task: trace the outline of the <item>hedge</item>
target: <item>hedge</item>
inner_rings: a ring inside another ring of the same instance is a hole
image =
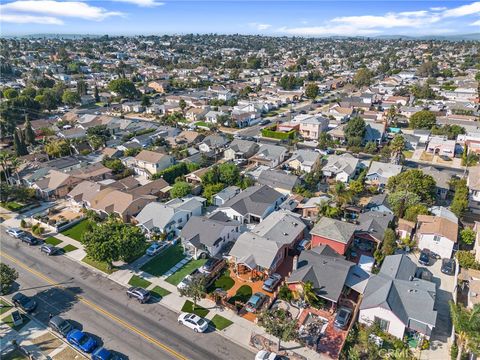
[[[170,184],[174,184],[177,177],[183,176],[189,173],[198,169],[200,167],[194,163],[188,163],[183,162],[173,165],[158,173],[153,175],[152,179],[164,178],[163,179]]]
[[[284,140],[291,139],[295,139],[296,135],[296,131],[297,130],[293,129],[288,132],[280,132],[272,130],[271,129],[273,128],[263,128],[261,132],[263,137],[273,138],[275,139]]]

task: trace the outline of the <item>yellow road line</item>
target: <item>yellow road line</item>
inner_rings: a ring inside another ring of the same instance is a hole
[[[173,356],[178,359],[184,360],[188,359],[168,346],[153,338],[139,329],[130,324],[90,301],[81,296],[77,295],[61,286],[55,281],[36,270],[32,269],[19,260],[1,251],[0,256],[4,257],[29,272],[42,279],[54,287],[61,288],[65,291],[71,294],[84,304],[109,318],[153,344],[159,347]]]

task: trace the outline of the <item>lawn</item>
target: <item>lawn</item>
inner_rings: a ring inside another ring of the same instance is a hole
[[[70,237],[76,240],[81,242],[81,239],[86,230],[88,224],[88,220],[84,219],[72,227],[62,232],[63,235]]]
[[[13,201],[9,202],[1,202],[1,206],[7,209],[15,212],[20,210],[25,206],[21,204]]]
[[[242,285],[237,291],[235,295],[231,297],[228,301],[229,303],[233,304],[237,301],[241,302],[245,304],[250,298],[252,294],[252,288],[248,285]]]
[[[217,278],[213,284],[211,284],[207,290],[210,293],[219,288],[220,288],[225,291],[227,291],[233,287],[235,283],[233,279],[230,276],[230,271],[227,267],[222,273],[219,278]]]
[[[108,274],[112,274],[112,273],[117,270],[114,268],[108,268],[107,263],[102,262],[98,262],[89,258],[87,256],[81,260],[83,261],[83,262],[89,265],[94,267],[99,270]]]
[[[47,244],[50,244],[54,246],[56,246],[63,242],[62,241],[54,237],[50,237],[45,240],[46,245]]]
[[[199,126],[209,128],[211,127],[211,124],[209,124],[203,121],[199,121],[195,123],[193,123],[197,126]]]
[[[171,284],[176,286],[177,285],[188,275],[196,269],[197,269],[203,265],[206,261],[206,259],[201,259],[197,260],[192,260],[187,263],[181,268],[176,272],[167,278],[166,281]]]
[[[183,249],[180,243],[170,247],[166,250],[158,255],[141,267],[141,270],[149,273],[155,276],[160,276],[169,270],[184,258]]]
[[[151,294],[156,297],[158,298],[162,298],[170,294],[171,292],[159,286],[155,286],[151,291],[150,289]]]
[[[413,151],[403,151],[403,153],[404,157],[408,159],[412,158],[413,154]]]
[[[151,286],[151,282],[140,277],[136,275],[133,275],[129,281],[129,285],[136,287],[147,288],[150,284]]]
[[[222,330],[233,324],[233,322],[219,315],[215,315],[210,321],[210,324],[217,330]]]
[[[193,302],[186,300],[181,310],[182,312],[193,313],[201,317],[205,317],[209,312],[209,310],[202,307],[198,305],[195,308],[195,310],[193,310]]]
[[[0,298],[0,303],[2,306],[0,308],[0,315],[1,315],[10,310],[13,307],[10,304],[1,299]]]
[[[79,249],[73,245],[69,244],[64,247],[63,246],[63,250],[65,253],[73,251]]]

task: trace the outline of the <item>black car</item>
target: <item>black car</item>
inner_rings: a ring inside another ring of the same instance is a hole
[[[442,260],[441,272],[448,275],[453,275],[455,272],[455,260],[453,259],[445,259],[447,258],[443,259]]]
[[[427,266],[430,264],[430,257],[428,252],[424,250],[422,251],[421,252],[419,258],[419,260],[418,260],[420,264]]]
[[[41,241],[40,239],[28,233],[25,233],[21,235],[20,234],[19,238],[21,241],[29,245],[30,246],[34,245],[38,245]]]
[[[130,298],[136,298],[141,304],[148,302],[148,301],[150,297],[150,293],[148,290],[138,287],[132,287],[127,290],[127,296]]]
[[[61,252],[61,249],[50,244],[45,244],[40,247],[40,251],[43,253],[44,253],[49,256],[53,255],[58,254]]]
[[[53,316],[50,320],[48,326],[53,330],[59,334],[64,337],[68,336],[67,335],[73,328],[72,324],[69,321],[64,319],[59,316]]]
[[[22,293],[18,292],[12,297],[12,301],[15,306],[15,307],[19,307],[25,311],[27,312],[31,312],[35,309],[37,305],[36,301],[32,298],[27,296]]]

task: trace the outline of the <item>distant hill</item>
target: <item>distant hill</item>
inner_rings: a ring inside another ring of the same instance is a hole
[[[480,33],[473,33],[469,34],[465,34],[445,35],[433,35],[417,36],[395,35],[381,35],[372,38],[379,39],[393,39],[416,40],[437,40],[456,41],[467,40],[469,41],[480,40]]]

